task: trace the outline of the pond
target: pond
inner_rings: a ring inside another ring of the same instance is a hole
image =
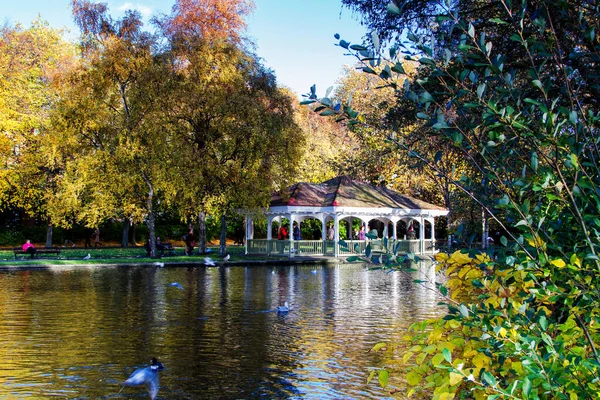
[[[441,312],[434,292],[411,282],[418,275],[434,279],[433,266],[424,263],[412,277],[400,273],[371,270],[361,263],[324,266],[180,267],[131,266],[86,268],[55,267],[41,270],[1,270],[0,276],[0,398],[149,398],[144,387],[122,387],[122,382],[137,368],[148,366],[151,357],[157,357],[166,367],[160,374],[159,399],[326,398],[384,398],[390,395],[373,382],[366,384],[369,367],[384,365],[390,354],[368,352],[377,342],[400,338],[411,323],[437,315]],[[290,313],[277,313],[276,308],[288,301]]]

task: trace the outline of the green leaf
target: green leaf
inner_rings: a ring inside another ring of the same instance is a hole
[[[447,362],[451,364],[452,362],[452,356],[450,351],[448,348],[444,348],[442,351],[442,354],[444,358]]]
[[[429,118],[429,117],[426,113],[422,112],[418,112],[420,113],[417,113],[416,117],[420,119],[428,120]]]
[[[541,315],[539,318],[538,322],[540,327],[543,330],[541,331],[546,331],[548,326],[548,322],[545,316],[546,315]]]
[[[350,47],[350,42],[348,42],[344,40],[340,40],[339,45],[340,46],[343,48],[348,49],[349,45]]]
[[[350,256],[346,258],[346,262],[355,262],[361,260],[360,257],[356,256]]]
[[[531,167],[534,172],[537,172],[538,168],[538,156],[536,152],[532,152],[531,159]]]
[[[448,291],[447,287],[446,287],[442,285],[439,288],[440,292],[443,296],[447,296],[448,292]]]
[[[370,373],[368,378],[367,379],[367,384],[371,382],[371,381],[375,376],[377,372],[376,370],[372,370]]]
[[[390,1],[387,6],[386,8],[388,12],[393,14],[400,15],[401,13],[401,11],[399,7],[392,1]]]
[[[505,236],[501,236],[500,241],[502,245],[506,247],[508,244],[508,240]]]
[[[387,370],[380,370],[379,373],[378,377],[379,383],[382,388],[385,388],[387,385],[389,374]]]
[[[475,38],[475,29],[472,23],[469,23],[468,32],[468,33],[471,38]]]
[[[459,308],[461,314],[466,318],[470,317],[469,316],[469,311],[467,307],[463,304],[461,304]]]
[[[528,377],[526,376],[523,380],[523,387],[522,385],[523,394],[525,398],[529,397],[532,388],[532,384]]]

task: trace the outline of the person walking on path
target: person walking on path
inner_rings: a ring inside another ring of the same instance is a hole
[[[98,227],[96,227],[93,234],[94,242],[94,247],[96,247],[101,246],[100,239],[100,232]]]

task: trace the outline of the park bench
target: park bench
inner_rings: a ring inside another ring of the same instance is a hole
[[[166,256],[174,256],[175,254],[175,249],[172,244],[173,243],[162,243],[163,247],[163,254]]]
[[[36,251],[34,254],[34,258],[39,258],[41,254],[42,255],[49,254],[55,255],[58,257],[61,251],[59,248],[44,248],[40,249],[36,249]],[[16,261],[18,255],[24,255],[30,257],[30,253],[29,253],[25,251],[21,248],[14,248],[14,256]]]

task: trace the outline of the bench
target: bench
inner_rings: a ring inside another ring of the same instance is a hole
[[[175,249],[171,243],[162,243],[163,247],[163,254],[167,256],[174,256],[175,254]]]
[[[41,249],[36,249],[36,251],[34,254],[34,258],[39,258],[41,254],[42,255],[47,254],[53,254],[57,256],[62,252],[59,248],[43,248]],[[18,255],[25,255],[30,257],[32,255],[21,248],[14,248],[14,256],[16,261]]]

